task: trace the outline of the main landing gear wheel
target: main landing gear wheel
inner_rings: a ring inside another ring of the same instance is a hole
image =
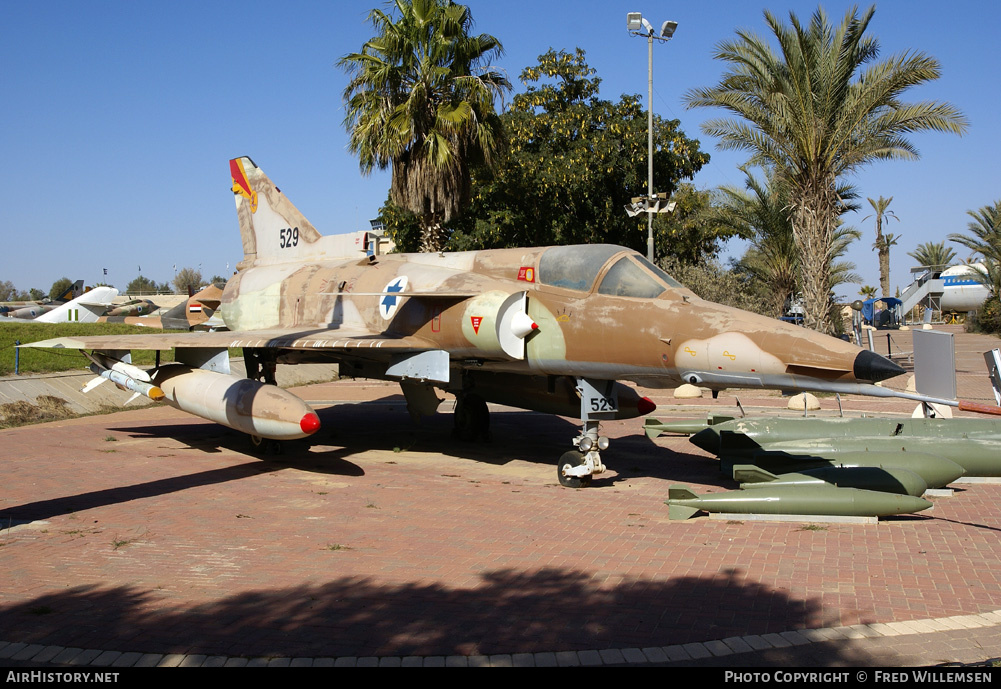
[[[454,411],[454,436],[460,440],[473,441],[481,439],[487,442],[490,438],[489,427],[489,412],[486,401],[476,394],[464,394],[459,398]]]
[[[284,447],[282,441],[278,440],[264,438],[254,435],[249,436],[251,446],[254,453],[264,456],[273,455],[279,455],[283,454]]]
[[[577,476],[569,475],[567,471],[575,467],[584,465],[584,459],[585,455],[581,452],[576,450],[566,451],[561,457],[557,469],[558,478],[561,485],[570,488],[582,488],[586,487],[591,483],[592,475]]]

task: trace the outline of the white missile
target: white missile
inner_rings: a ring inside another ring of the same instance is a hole
[[[116,384],[121,389],[145,396],[154,401],[161,401],[164,397],[164,393],[158,386],[143,380],[138,380],[119,370],[101,368],[97,363],[92,363],[89,368],[99,377],[94,379],[83,388],[83,392],[88,392],[105,380],[109,380]],[[131,368],[136,368],[126,364],[122,364]]]

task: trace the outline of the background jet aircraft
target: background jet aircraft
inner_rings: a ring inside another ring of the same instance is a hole
[[[159,308],[155,303],[148,299],[133,299],[126,302],[110,308],[102,318],[102,319],[118,317],[128,317],[149,315]]]
[[[100,322],[120,323],[158,329],[173,330],[190,330],[208,321],[219,306],[222,294],[221,290],[213,284],[207,287],[158,316],[152,315],[141,316],[109,314],[100,318]]]
[[[83,285],[84,281],[82,279],[77,281],[61,295],[56,299],[48,302],[31,304],[17,308],[6,308],[2,313],[7,317],[25,320],[32,320],[43,314],[53,311],[61,305],[77,297],[81,296],[84,292]]]
[[[810,390],[924,398],[871,384],[904,372],[896,363],[845,342],[769,318],[704,301],[634,251],[611,245],[564,246],[433,254],[365,255],[351,236],[322,236],[247,156],[229,161],[245,257],[223,291],[221,313],[230,332],[63,338],[30,345],[90,350],[91,370],[130,389],[263,439],[281,440],[308,436],[319,428],[318,418],[301,400],[273,385],[275,365],[336,360],[344,375],[399,380],[412,413],[431,413],[438,407],[437,387],[456,394],[455,424],[460,436],[485,435],[488,423],[487,401],[581,418],[582,429],[557,464],[560,483],[579,488],[604,469],[600,454],[609,444],[599,433],[600,420],[633,417],[653,411],[654,405],[620,381],[670,388],[684,381],[716,389],[738,387]],[[179,363],[144,372],[128,364],[128,350],[175,348]],[[227,347],[243,347],[250,380],[229,375]]]
[[[32,319],[26,319],[11,317],[0,319],[0,323],[5,322],[22,322],[26,321],[39,323],[96,322],[112,303],[113,299],[118,295],[118,289],[103,286],[94,288],[78,297]]]

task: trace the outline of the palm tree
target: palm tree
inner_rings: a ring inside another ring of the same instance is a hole
[[[974,211],[966,211],[973,220],[968,224],[967,234],[953,233],[948,235],[948,239],[964,246],[983,257],[983,269],[978,269],[979,280],[990,288],[995,296],[1001,295],[1001,200]]]
[[[494,108],[495,98],[511,87],[504,74],[489,67],[489,59],[503,52],[499,40],[487,34],[470,35],[472,19],[468,9],[449,0],[395,0],[398,19],[376,9],[368,15],[378,34],[365,43],[361,51],[344,56],[337,64],[351,76],[344,93],[346,107],[345,126],[350,134],[350,150],[358,155],[363,173],[392,166],[391,200],[418,215],[422,226],[422,251],[441,251],[447,238],[441,226],[467,205],[470,194],[470,166],[481,161],[489,164],[500,145],[501,125]]]
[[[874,286],[869,285],[865,285],[860,287],[859,294],[861,296],[866,300],[874,298],[876,296],[877,288]]]
[[[896,244],[899,237],[891,234],[883,235],[883,223],[891,218],[900,221],[893,212],[886,210],[894,197],[885,198],[880,196],[877,202],[868,197],[869,202],[875,211],[876,231],[876,239],[872,247],[877,250],[880,274],[880,285],[882,292],[882,296],[889,296],[890,284],[889,251],[890,247]],[[866,216],[865,220],[874,216]]]
[[[719,199],[709,219],[741,236],[750,236],[750,246],[738,263],[741,268],[763,286],[771,314],[777,317],[782,315],[786,304],[794,299],[799,287],[800,265],[788,208],[788,193],[777,180],[773,170],[766,170],[765,181],[760,181],[744,167],[746,191],[729,187],[719,188]],[[839,219],[832,240],[831,287],[859,280],[853,263],[839,260],[847,251],[851,243],[860,237],[860,232],[855,228],[844,226]],[[844,187],[839,192],[843,199],[854,199],[854,191]]]
[[[711,119],[702,125],[705,133],[720,138],[720,148],[750,151],[752,164],[773,165],[790,190],[793,229],[800,257],[807,326],[830,333],[832,329],[829,307],[833,237],[843,200],[837,192],[845,176],[876,160],[916,158],[918,154],[905,135],[924,129],[964,133],[967,120],[950,104],[930,102],[907,104],[900,99],[905,90],[938,78],[940,71],[937,60],[913,51],[877,62],[878,40],[864,34],[875,11],[873,7],[860,14],[853,7],[838,26],[832,26],[822,8],[817,10],[806,27],[790,12],[791,27],[783,25],[767,10],[764,18],[779,44],[779,54],[762,38],[746,30],[737,31],[737,39],[718,44],[717,57],[730,64],[719,85],[687,92],[687,106],[719,107],[738,117]]]
[[[762,182],[744,167],[746,190],[727,186],[718,189],[718,203],[714,205],[711,219],[715,224],[733,230],[740,236],[752,236],[750,246],[739,262],[742,268],[764,286],[770,314],[775,317],[782,317],[785,305],[795,295],[799,269],[791,225],[788,214],[786,197],[774,180],[774,171],[766,170],[766,179]]]
[[[954,251],[950,248],[946,247],[944,240],[940,242],[927,242],[919,244],[914,252],[909,252],[908,255],[915,259],[919,266],[931,268],[940,271],[946,268],[954,261],[956,256]]]

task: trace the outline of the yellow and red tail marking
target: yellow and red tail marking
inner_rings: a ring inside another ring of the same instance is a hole
[[[252,213],[256,213],[258,204],[257,193],[251,189],[244,167],[240,159],[234,159],[230,161],[231,175],[233,182],[232,191],[246,198],[249,202]]]

